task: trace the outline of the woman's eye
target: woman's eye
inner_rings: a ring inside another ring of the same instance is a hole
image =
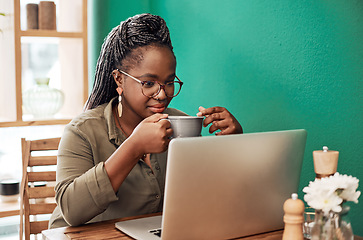
[[[155,82],[153,81],[145,81],[143,85],[144,85],[144,87],[150,88],[154,86],[155,84]]]
[[[171,81],[164,84],[168,87],[173,87],[174,85],[174,81]]]

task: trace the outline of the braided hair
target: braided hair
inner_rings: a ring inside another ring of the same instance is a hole
[[[164,19],[159,16],[148,14],[141,14],[129,18],[121,23],[117,27],[113,28],[105,39],[101,49],[100,55],[97,62],[94,86],[85,106],[85,110],[94,108],[104,103],[108,102],[114,97],[118,95],[116,90],[117,86],[112,75],[112,71],[117,68],[126,71],[134,65],[142,60],[142,51],[139,51],[140,47],[151,46],[167,46],[173,53],[173,48],[171,43],[169,30]]]

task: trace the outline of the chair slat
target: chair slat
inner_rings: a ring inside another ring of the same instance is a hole
[[[31,142],[31,146],[30,150],[33,151],[37,151],[42,150],[40,151],[47,150],[56,150],[58,149],[59,141],[60,143],[60,138],[50,138],[50,139],[32,140]]]
[[[56,165],[57,163],[57,156],[31,156],[30,159],[28,166],[45,166]]]
[[[29,182],[46,181],[56,181],[56,172],[54,171],[49,171],[45,172],[28,172],[28,180]]]
[[[50,171],[55,167],[40,167],[43,166],[47,166],[56,165],[57,163],[56,151],[49,152],[48,150],[58,150],[58,146],[60,141],[60,138],[34,140],[27,140],[23,137],[21,140],[22,146],[23,174],[21,188],[21,222],[19,232],[20,239],[23,239],[23,231],[26,240],[30,240],[30,235],[35,234],[39,234],[43,230],[48,229],[48,220],[44,221],[33,221],[30,215],[36,216],[43,213],[42,217],[46,217],[44,214],[51,214],[56,206],[55,199],[55,193],[54,186],[49,186],[56,181],[56,171]],[[47,181],[47,186],[43,187],[39,186],[35,188],[28,183],[37,182],[42,182]],[[43,168],[47,168],[48,171],[44,171],[38,172]]]
[[[29,197],[30,199],[39,198],[55,197],[55,191],[53,187],[32,187],[28,189],[29,193]]]
[[[30,234],[36,234],[41,233],[41,231],[48,229],[48,225],[49,221],[36,221],[34,222],[30,222]]]
[[[53,211],[57,205],[56,203],[40,203],[36,204],[30,204],[30,215],[44,214],[48,214],[52,212],[54,212]]]

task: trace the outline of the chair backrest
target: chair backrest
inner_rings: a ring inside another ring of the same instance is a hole
[[[60,138],[56,138],[33,140],[27,140],[23,138],[21,139],[22,151],[22,161],[23,169],[20,196],[21,200],[20,215],[20,239],[23,239],[23,230],[25,234],[25,239],[30,239],[30,234],[39,234],[43,230],[48,229],[49,216],[44,214],[51,214],[56,206],[55,199],[55,192],[54,187],[56,179],[56,170],[57,158],[56,154],[58,149]]]

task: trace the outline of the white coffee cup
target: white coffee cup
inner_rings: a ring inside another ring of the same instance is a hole
[[[168,120],[169,120],[171,124],[171,128],[173,129],[173,133],[172,138],[187,137],[194,137],[201,136],[202,124],[204,118],[203,117],[191,116],[168,116]]]

